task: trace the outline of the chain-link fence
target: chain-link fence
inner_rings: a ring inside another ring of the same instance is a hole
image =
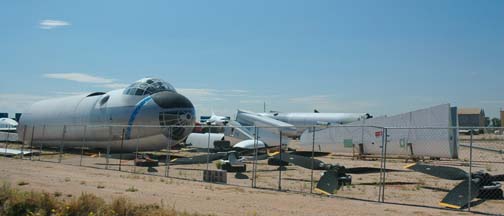
[[[300,128],[294,133],[291,128],[255,127],[230,127],[204,126],[203,132],[185,137],[192,127],[174,126],[154,127],[150,126],[32,125],[18,128],[18,133],[2,133],[0,137],[1,155],[27,160],[42,161],[140,174],[199,181],[208,181],[245,187],[301,193],[310,193],[362,200],[417,206],[444,208],[493,214],[504,214],[504,205],[501,184],[504,179],[504,128],[391,128],[364,126],[317,126]],[[23,142],[12,139],[19,135]]]

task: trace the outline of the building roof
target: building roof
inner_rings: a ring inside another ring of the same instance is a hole
[[[459,108],[457,112],[458,115],[469,115],[473,114],[480,115],[482,113],[482,109],[480,108]]]

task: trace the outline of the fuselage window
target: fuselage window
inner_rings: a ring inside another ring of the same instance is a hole
[[[140,89],[137,89],[135,95],[139,95],[140,96],[144,94],[144,90]]]
[[[101,105],[103,106],[109,99],[110,97],[111,96],[107,95],[105,96],[101,99],[100,104]]]

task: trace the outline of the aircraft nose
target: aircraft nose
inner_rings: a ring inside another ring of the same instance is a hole
[[[184,96],[175,92],[163,91],[164,92],[159,92],[154,94],[151,96],[156,104],[165,109],[176,108],[187,108],[194,109],[194,107],[190,100],[188,99]]]
[[[179,141],[185,138],[192,130],[192,126],[194,125],[195,117],[195,112],[193,104],[184,96],[180,94],[173,92],[158,92],[151,96],[154,101],[158,106],[162,108],[159,114],[159,124],[165,128],[161,132],[167,137],[174,140]]]

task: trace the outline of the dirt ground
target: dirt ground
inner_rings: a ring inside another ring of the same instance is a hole
[[[107,159],[101,154],[86,154],[81,157],[80,152],[66,153],[61,157],[61,165],[56,149],[43,149],[43,156],[33,156],[31,162],[27,157],[23,160],[0,157],[0,181],[7,181],[26,190],[44,190],[52,193],[61,192],[65,198],[74,197],[84,192],[95,194],[108,200],[118,196],[125,196],[137,202],[150,203],[157,203],[183,211],[222,215],[335,215],[339,214],[352,215],[449,215],[470,214],[465,212],[447,210],[439,207],[438,203],[459,181],[443,180],[416,172],[407,171],[402,167],[408,164],[404,159],[387,159],[387,168],[395,171],[387,173],[384,204],[375,202],[378,198],[379,174],[354,174],[352,184],[343,188],[333,197],[311,194],[311,170],[289,165],[280,174],[278,167],[267,165],[266,160],[257,161],[256,185],[259,189],[251,189],[252,164],[247,162],[247,171],[239,175],[228,173],[228,185],[206,183],[202,182],[202,170],[207,168],[216,170],[215,164],[183,165],[167,165],[161,162],[159,167],[149,169],[135,166],[130,160]],[[504,174],[504,159],[502,155],[491,152],[473,150],[472,172],[481,170],[494,174]],[[376,159],[355,160],[348,155],[330,155],[317,158],[330,163],[339,163],[349,167],[380,167],[380,161]],[[493,214],[504,214],[504,200],[476,200],[471,205],[474,212]],[[452,160],[426,161],[435,164],[457,167],[469,171],[468,163],[469,149],[461,147],[459,151],[460,159]],[[504,149],[504,141],[478,140],[474,145],[496,149]],[[314,185],[320,176],[320,171],[314,171]],[[190,154],[194,153],[172,151],[172,155]],[[22,181],[30,183],[23,186],[16,185]],[[279,178],[281,178],[281,189],[285,192],[279,192]],[[132,188],[139,189],[135,192],[126,192]],[[176,178],[195,180],[197,181],[180,180]],[[167,174],[173,178],[162,177]],[[15,144],[8,148],[16,148]],[[119,168],[124,172],[118,172]]]
[[[179,211],[195,212],[208,214],[225,215],[335,215],[339,214],[364,215],[382,215],[386,214],[405,215],[457,215],[462,213],[438,209],[403,205],[387,204],[339,198],[335,197],[331,198],[314,195],[280,192],[236,186],[230,186],[152,176],[133,174],[92,168],[78,167],[55,163],[23,160],[0,157],[0,166],[1,180],[26,190],[46,191],[52,193],[59,192],[63,194],[64,199],[69,199],[84,193],[93,193],[107,200],[120,196],[125,196],[135,201],[145,203],[159,203],[165,206],[170,206]],[[139,190],[135,192],[127,192],[127,189],[133,187]],[[29,183],[23,186],[15,185],[22,181]]]

